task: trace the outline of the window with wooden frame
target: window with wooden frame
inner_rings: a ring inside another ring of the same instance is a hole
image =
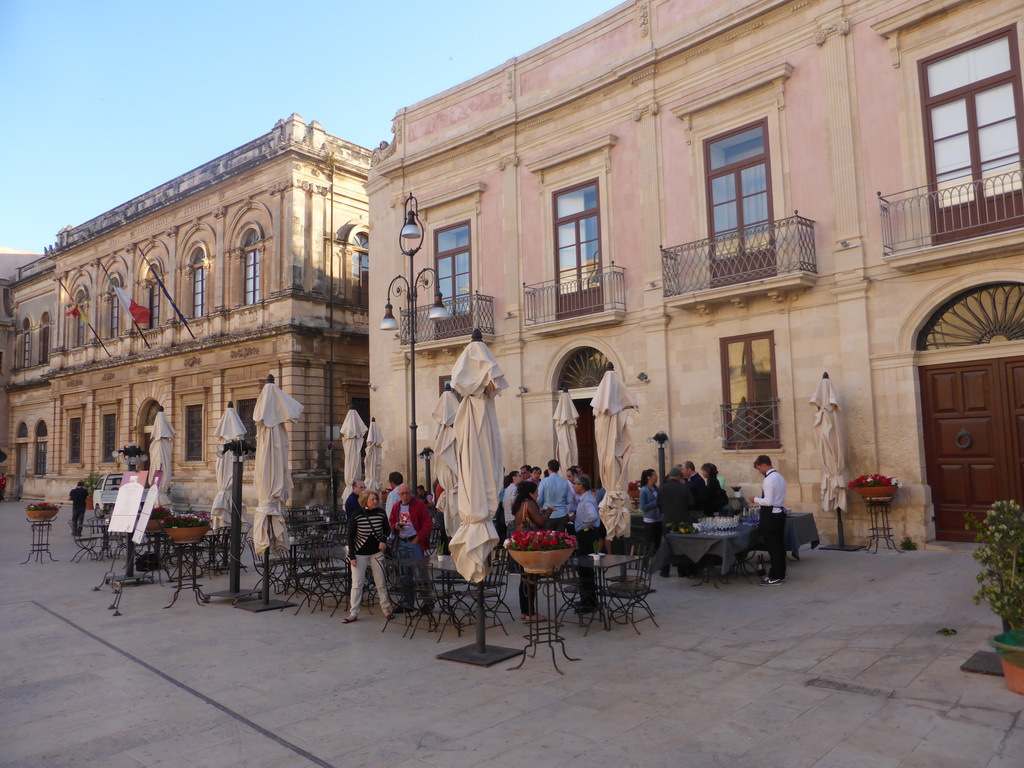
[[[728,449],[756,449],[780,447],[777,389],[774,354],[774,334],[770,332],[720,339],[723,389],[722,418],[724,447]]]
[[[441,321],[449,331],[468,331],[472,323],[471,300],[472,284],[471,251],[471,231],[469,222],[463,222],[435,232],[435,266],[438,282],[437,286],[449,314],[449,319]]]
[[[120,303],[116,294],[113,289],[113,286],[122,287],[123,283],[119,276],[115,276],[111,278],[113,284],[109,298],[109,311],[108,334],[108,338],[118,338],[120,330],[119,321]]]
[[[73,319],[75,332],[75,346],[80,347],[85,345],[86,341],[86,323],[84,313],[84,308],[89,296],[83,291],[78,294],[76,301],[77,305],[80,310]]]
[[[751,273],[774,272],[775,259],[771,244],[771,222],[773,214],[767,119],[706,140],[704,147],[709,229],[711,241],[711,277],[713,287],[749,278]]]
[[[29,367],[31,364],[31,324],[29,319],[25,318],[22,323],[21,344],[21,367]]]
[[[598,180],[593,180],[556,192],[553,196],[553,216],[556,260],[555,269],[558,286],[556,314],[559,319],[597,311],[604,306],[601,278],[601,249],[600,201]]]
[[[919,62],[928,173],[934,201],[931,207],[933,229],[939,242],[964,238],[1024,225],[1024,187],[1022,183],[1020,146],[1024,140],[1022,92],[1016,29],[1011,26]]]
[[[149,329],[158,328],[160,321],[160,288],[155,282],[148,287],[148,307],[150,311]]]
[[[115,461],[114,454],[117,449],[117,418],[116,413],[106,413],[102,415],[102,449],[100,461],[104,463],[111,463]]]
[[[185,409],[185,461],[202,461],[203,457],[203,407],[200,403],[195,405],[187,405]]]
[[[35,464],[34,475],[45,475],[47,471],[48,443],[48,430],[45,422],[41,421],[37,423],[35,431]]]
[[[38,364],[43,365],[49,363],[50,339],[50,317],[48,313],[44,313],[40,319]]]
[[[353,281],[355,288],[355,298],[358,306],[369,307],[369,237],[364,231],[356,234],[352,242],[353,254]]]
[[[68,425],[68,462],[74,464],[81,463],[82,418],[78,417],[69,418]]]
[[[256,445],[256,431],[255,422],[253,417],[257,398],[251,399],[244,399],[236,401],[236,412],[246,428],[246,433],[244,440],[253,445]]]

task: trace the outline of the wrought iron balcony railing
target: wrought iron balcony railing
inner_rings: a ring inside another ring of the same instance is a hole
[[[1024,180],[1021,169],[941,187],[934,185],[912,189],[885,196],[878,192],[883,232],[883,248],[886,255],[970,238],[1005,230],[1024,227]]]
[[[721,405],[723,434],[723,448],[730,449],[775,448],[780,446],[779,431],[778,399],[774,398],[768,401],[754,402],[725,403]]]
[[[612,264],[580,278],[567,280],[555,280],[524,286],[525,325],[534,325],[612,310],[625,310],[625,286],[624,269]]]
[[[813,221],[795,215],[788,218],[764,223],[717,235],[711,238],[662,249],[663,289],[665,298],[706,290],[762,280],[794,272],[817,273]]]
[[[479,328],[483,334],[494,334],[494,322],[493,297],[477,293],[446,299],[442,301],[450,316],[442,320],[435,320],[427,317],[432,305],[417,307],[416,312],[415,339],[417,344],[467,336],[471,335],[474,328]],[[410,312],[402,310],[400,322],[400,345],[408,345],[410,341]]]

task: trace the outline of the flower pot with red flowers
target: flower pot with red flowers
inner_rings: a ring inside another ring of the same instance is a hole
[[[190,509],[183,513],[175,513],[167,514],[161,521],[164,530],[168,537],[178,543],[184,543],[197,541],[203,538],[210,529],[210,522],[208,516],[204,514]]]
[[[573,535],[552,531],[541,530],[516,532],[505,542],[505,547],[509,554],[522,568],[526,574],[550,575],[559,571],[572,554],[576,546],[576,539]]]
[[[899,479],[875,473],[861,476],[849,482],[848,487],[864,498],[890,498],[895,495],[900,485]]]
[[[640,490],[640,483],[637,481],[633,481],[628,484],[628,495],[631,499],[635,500],[639,500]]]
[[[146,529],[146,533],[155,533],[162,530],[162,522],[168,515],[172,514],[172,510],[168,507],[162,506],[155,506],[151,512],[150,517]]]
[[[28,519],[34,522],[44,522],[49,521],[56,517],[59,511],[59,505],[40,502],[27,505],[25,512]]]

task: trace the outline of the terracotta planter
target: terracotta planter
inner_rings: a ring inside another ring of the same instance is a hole
[[[27,518],[33,521],[38,522],[50,521],[56,517],[59,510],[40,510],[26,509],[25,513]]]
[[[197,541],[203,538],[210,529],[209,525],[200,527],[170,528],[164,529],[169,538],[178,543],[183,543]]]
[[[898,486],[873,486],[871,487],[857,487],[853,489],[859,495],[863,498],[890,498],[894,496],[898,490]]]
[[[634,489],[632,490],[628,490],[628,494],[631,499],[635,500],[639,500],[640,490],[638,489]]]
[[[521,565],[524,571],[529,574],[548,575],[557,572],[573,553],[573,549],[558,549],[560,550],[537,551],[526,551],[508,550],[508,554]]]
[[[162,525],[160,520],[151,519],[147,522],[146,533],[156,533],[162,530]],[[186,529],[177,529],[180,530],[188,530]]]
[[[94,500],[91,494],[86,498],[86,510],[91,512],[94,508]]]
[[[1024,668],[1015,666],[1002,657],[1000,658],[1007,688],[1012,692],[1024,695]]]

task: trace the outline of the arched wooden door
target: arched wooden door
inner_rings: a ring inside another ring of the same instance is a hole
[[[994,501],[1024,497],[1024,357],[1006,357],[921,367],[920,371],[922,411],[927,480],[931,487],[936,535],[939,540],[974,541],[974,534],[965,529],[965,516],[983,516]],[[986,285],[962,293],[939,309],[922,331],[918,340],[918,350],[971,347],[992,342],[1024,339],[1024,286],[1017,284]]]
[[[600,351],[591,347],[582,347],[575,350],[565,361],[559,374],[558,389],[568,388],[579,415],[576,426],[577,443],[581,470],[590,477],[596,489],[600,484],[599,469],[595,437],[594,416],[592,405],[592,394],[600,383],[606,369],[608,358]]]

